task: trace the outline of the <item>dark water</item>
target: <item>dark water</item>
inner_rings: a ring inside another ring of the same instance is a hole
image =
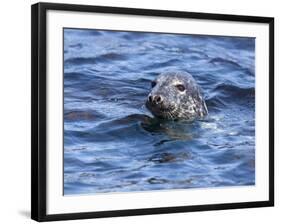
[[[207,187],[249,185],[255,185],[255,38],[239,38],[191,35],[179,35],[144,33],[65,29],[64,34],[64,194],[75,194],[113,192],[124,192],[150,190],[198,188]],[[203,90],[210,115],[203,120],[191,123],[180,121],[161,121],[154,119],[143,105],[150,90],[151,82],[159,73],[169,70],[183,70],[191,73]]]

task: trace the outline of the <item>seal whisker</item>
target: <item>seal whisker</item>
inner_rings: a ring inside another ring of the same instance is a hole
[[[168,112],[169,115],[172,120],[173,118],[173,114],[172,116],[171,112]]]

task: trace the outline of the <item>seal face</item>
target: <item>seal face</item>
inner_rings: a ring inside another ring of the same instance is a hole
[[[153,115],[160,118],[173,120],[178,119],[193,120],[196,118],[201,118],[208,114],[208,111],[202,94],[199,87],[194,79],[191,74],[181,71],[177,71],[175,72],[166,72],[162,73],[151,83],[152,89],[148,96],[146,103],[146,107],[150,110]]]

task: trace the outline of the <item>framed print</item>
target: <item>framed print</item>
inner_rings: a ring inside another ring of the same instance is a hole
[[[242,208],[274,206],[274,18],[172,11],[45,3],[32,4],[32,210],[31,215],[33,220],[44,221],[152,214]]]

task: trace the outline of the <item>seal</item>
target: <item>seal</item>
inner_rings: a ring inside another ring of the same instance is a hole
[[[162,119],[175,120],[180,119],[189,120],[193,120],[197,118],[202,118],[208,114],[208,110],[206,105],[200,88],[194,79],[191,74],[183,71],[175,71],[171,72],[165,72],[160,74],[155,80],[151,82],[152,89],[147,98],[146,106],[151,112],[154,116]]]

